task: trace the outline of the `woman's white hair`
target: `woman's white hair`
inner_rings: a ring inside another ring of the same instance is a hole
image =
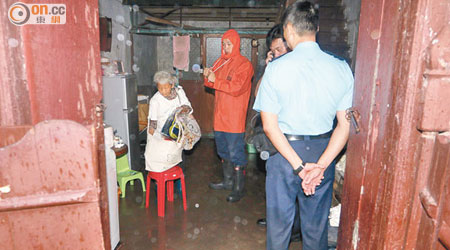
[[[155,84],[174,84],[174,77],[169,73],[165,71],[159,71],[155,73],[153,80]]]

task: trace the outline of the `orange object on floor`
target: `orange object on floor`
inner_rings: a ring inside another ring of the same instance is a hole
[[[186,212],[187,207],[186,204],[186,199],[185,182],[184,175],[182,170],[179,166],[175,166],[163,172],[155,172],[149,171],[147,176],[147,180],[146,189],[147,189],[146,196],[146,208],[148,208],[149,204],[150,185],[151,179],[156,180],[157,188],[157,197],[158,217],[164,217],[165,211],[165,187],[167,181],[167,197],[168,201],[173,201],[174,197],[174,180],[180,179],[181,183],[183,203],[183,207]]]

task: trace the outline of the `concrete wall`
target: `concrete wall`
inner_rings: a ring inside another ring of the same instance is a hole
[[[134,71],[137,76],[138,82],[138,86],[151,86],[153,76],[156,72],[158,70],[157,65],[157,38],[153,36],[133,34],[134,48],[134,54],[132,58],[134,65]]]
[[[348,43],[350,47],[349,50],[349,56],[352,60],[352,64],[351,66],[354,71],[356,55],[357,43],[359,27],[360,10],[361,6],[361,0],[342,0],[344,8],[344,13],[346,20],[346,28],[348,31]]]
[[[157,37],[157,65],[158,71],[164,70],[165,71],[172,73],[174,73],[173,68],[173,41],[172,37],[168,36],[159,36],[161,37]]]
[[[123,63],[125,72],[137,74],[138,86],[141,87],[150,86],[152,78],[157,69],[156,62],[156,38],[152,36],[140,35],[131,35],[129,32],[131,28],[131,20],[130,18],[137,9],[133,9],[133,7],[124,5],[118,0],[99,0],[99,8],[100,16],[112,18],[112,43],[110,52],[102,52],[102,56],[110,59],[111,60],[119,60]],[[145,20],[145,15],[138,12],[136,23],[141,23]],[[142,88],[138,88],[139,92],[147,92],[145,91],[139,91]]]
[[[111,18],[112,22],[112,37],[111,52],[102,52],[102,57],[108,58],[112,60],[121,60],[123,64],[125,71],[131,73],[131,54],[132,48],[129,42],[131,41],[130,37],[129,30],[131,26],[130,21],[130,12],[132,8],[129,6],[123,6],[119,1],[113,0],[99,0],[99,13],[100,17],[107,17]],[[126,45],[128,40],[128,45]]]

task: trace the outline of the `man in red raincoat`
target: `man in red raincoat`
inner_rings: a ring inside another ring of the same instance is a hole
[[[222,46],[221,57],[217,59],[211,68],[204,68],[204,85],[215,90],[214,127],[214,134],[218,154],[221,158],[224,178],[222,182],[216,183],[210,183],[210,188],[218,190],[221,189],[232,190],[231,194],[227,197],[227,201],[232,202],[238,201],[243,197],[244,179],[244,168],[247,163],[244,138],[245,126],[246,117],[251,89],[251,82],[254,71],[252,65],[248,59],[240,54],[240,38],[236,30],[230,29],[223,34],[222,39]]]

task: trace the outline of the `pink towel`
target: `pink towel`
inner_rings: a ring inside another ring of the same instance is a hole
[[[190,40],[190,36],[174,36],[173,39],[173,65],[175,68],[183,70],[188,71],[189,67],[189,62]]]

